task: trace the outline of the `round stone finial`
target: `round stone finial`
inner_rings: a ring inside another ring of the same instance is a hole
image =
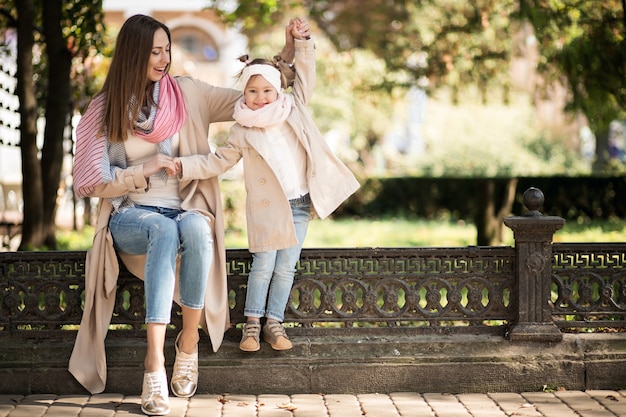
[[[535,187],[531,187],[523,193],[523,202],[530,212],[525,215],[530,216],[538,216],[542,215],[540,211],[543,205],[544,201],[544,196],[541,190]]]

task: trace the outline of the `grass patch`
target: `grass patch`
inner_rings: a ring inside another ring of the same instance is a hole
[[[463,222],[428,221],[422,220],[412,221],[401,219],[371,220],[311,220],[304,247],[398,247],[437,246],[444,247],[473,245],[476,239],[476,228]]]
[[[626,220],[614,218],[606,221],[589,221],[591,220],[570,221],[566,222],[564,228],[556,233],[554,237],[555,242],[579,243],[590,242],[626,242]]]
[[[304,246],[305,248],[346,247],[460,247],[475,245],[476,239],[476,229],[473,224],[463,222],[392,219],[329,219],[321,220],[311,220]],[[554,235],[554,242],[626,242],[626,220],[614,219],[609,221],[566,222],[564,228]],[[82,232],[61,230],[56,234],[60,250],[85,250],[92,246],[93,227],[85,227]],[[225,237],[227,248],[247,248],[247,236],[244,227],[227,231]],[[503,245],[514,245],[512,232],[507,228]]]
[[[411,221],[400,219],[378,220],[358,220],[352,219],[330,220],[323,220],[315,219],[310,222],[304,245],[305,248],[375,247],[380,247],[453,246],[467,246],[476,241],[476,231],[473,226],[469,226],[461,222],[453,223],[422,221]],[[226,232],[227,246],[231,248],[247,248],[247,237],[245,231]]]

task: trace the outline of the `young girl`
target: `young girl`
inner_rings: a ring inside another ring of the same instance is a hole
[[[241,72],[240,79],[244,87],[243,96],[236,104],[233,116],[237,123],[231,129],[227,144],[206,156],[194,155],[174,159],[181,180],[205,178],[222,174],[243,158],[245,183],[247,194],[246,210],[249,247],[253,259],[248,281],[246,302],[244,312],[248,322],[244,325],[240,350],[253,352],[260,349],[261,317],[267,319],[262,331],[264,340],[277,350],[291,349],[292,345],[282,324],[298,261],[310,218],[313,213],[324,219],[359,188],[359,184],[352,173],[332,152],[314,123],[307,107],[315,82],[315,49],[304,20],[297,19],[291,33],[295,39],[295,77],[292,94],[284,93],[285,79],[279,68],[292,71],[286,63],[259,59],[249,62]]]

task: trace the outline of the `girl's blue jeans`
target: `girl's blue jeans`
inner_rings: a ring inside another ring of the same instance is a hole
[[[247,292],[244,313],[246,317],[265,317],[282,322],[293,283],[297,263],[299,259],[303,243],[306,236],[310,214],[310,201],[291,204],[293,218],[298,244],[292,247],[280,250],[252,253],[252,263],[247,285]]]
[[[193,309],[203,309],[207,280],[212,261],[212,244],[213,240],[210,222],[206,217],[199,213],[174,209],[139,205],[134,207],[124,208],[110,217],[109,226],[116,250],[133,255],[146,255],[144,278],[144,286],[146,310],[146,323],[170,323],[172,305],[175,288],[176,260],[180,252],[179,288],[181,305]]]

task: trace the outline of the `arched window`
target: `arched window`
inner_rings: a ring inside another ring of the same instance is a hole
[[[206,33],[192,27],[178,27],[171,31],[172,41],[175,44],[189,55],[189,57],[200,62],[206,62],[217,61],[219,58],[219,52],[216,43],[213,38]]]

